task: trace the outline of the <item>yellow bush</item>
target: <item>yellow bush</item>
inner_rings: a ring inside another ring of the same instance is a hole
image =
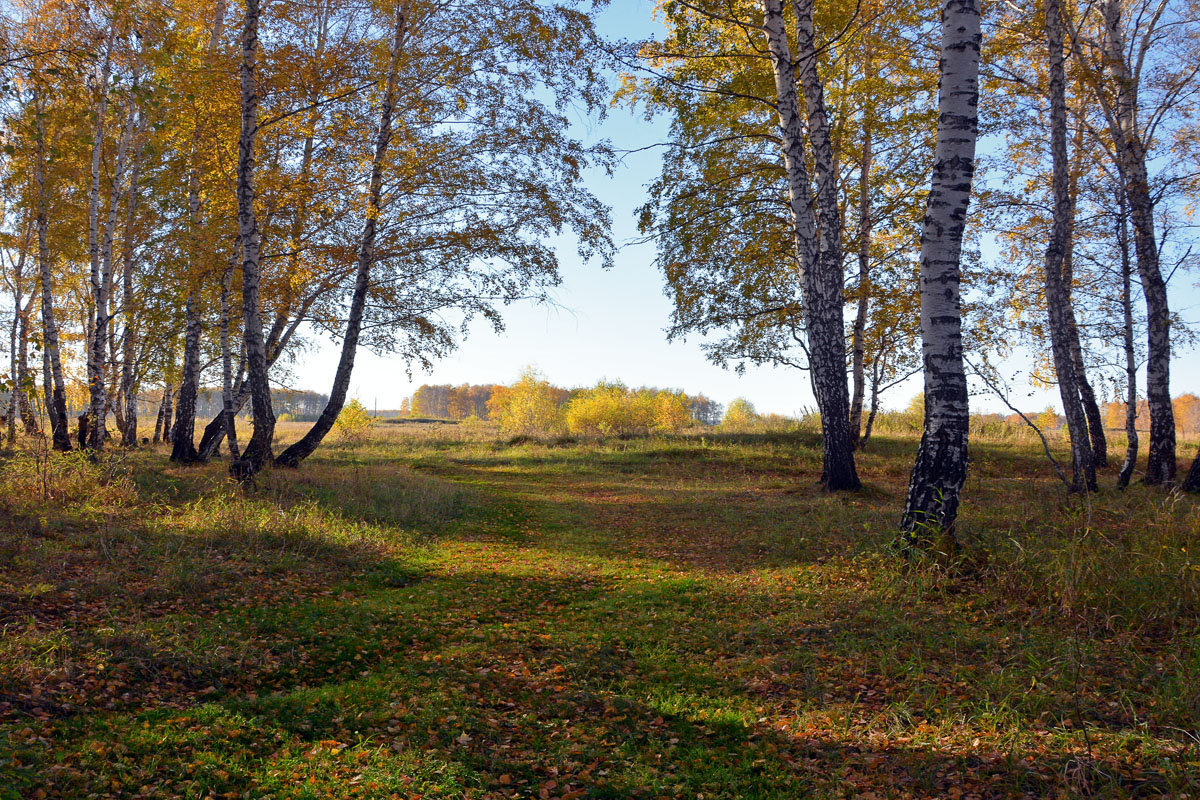
[[[372,426],[373,421],[367,409],[357,399],[353,399],[344,405],[334,425],[335,432],[341,442],[346,443],[359,443],[366,439]]]
[[[595,387],[579,393],[568,404],[565,410],[565,417],[568,430],[575,435],[605,436],[644,433],[654,430],[669,432],[678,431],[691,422],[691,416],[686,397],[680,393],[646,390],[632,391],[621,384],[600,383]]]
[[[692,421],[691,411],[685,395],[680,392],[663,391],[658,393],[655,399],[655,412],[654,427],[660,431],[674,433],[679,431],[688,426]]]
[[[631,432],[636,425],[632,404],[627,401],[628,390],[622,385],[601,383],[594,388],[582,391],[569,402],[565,409],[565,420],[569,432],[575,435],[596,435],[600,436],[617,435]]]
[[[721,425],[724,428],[732,430],[750,430],[758,425],[760,418],[753,405],[744,398],[738,398],[730,402],[726,410]]]
[[[558,409],[553,387],[532,367],[526,367],[515,384],[500,391],[496,390],[488,404],[490,416],[499,423],[501,430],[508,435],[535,435],[555,432],[560,427]]]

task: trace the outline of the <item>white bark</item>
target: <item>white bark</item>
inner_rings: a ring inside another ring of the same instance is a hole
[[[977,107],[981,24],[978,0],[948,0],[943,4],[937,138],[931,188],[923,225],[921,251],[921,323],[925,385],[925,425],[911,477],[901,526],[913,541],[943,538],[952,543],[960,492],[967,472],[969,411],[962,345],[961,280],[961,249],[972,185],[978,125]]]
[[[242,245],[243,336],[248,368],[248,382],[251,392],[254,430],[241,461],[233,462],[233,471],[240,477],[250,477],[257,470],[273,461],[271,449],[275,420],[271,403],[267,355],[263,341],[260,305],[260,235],[254,207],[254,151],[257,128],[258,97],[256,83],[256,68],[258,44],[259,0],[247,0],[242,36],[241,91],[241,133],[239,139],[237,183],[239,233]]]
[[[860,485],[854,466],[845,365],[845,345],[842,315],[841,221],[836,199],[836,177],[821,84],[817,71],[810,2],[801,0],[797,3],[801,50],[800,71],[805,90],[807,117],[817,175],[817,210],[813,206],[813,192],[806,161],[804,126],[800,113],[794,67],[784,19],[782,0],[763,0],[764,30],[767,40],[774,76],[782,151],[789,189],[789,205],[799,265],[809,349],[810,374],[822,421],[824,446],[823,483],[830,489],[854,489]]]
[[[334,424],[342,408],[349,388],[375,253],[375,240],[382,199],[383,170],[392,133],[392,118],[396,99],[399,63],[407,25],[407,2],[399,2],[395,10],[389,65],[368,186],[368,202],[361,239],[359,244],[355,285],[341,354],[329,400],[318,419],[304,437],[281,453],[278,460],[279,465],[295,467],[314,451]]]

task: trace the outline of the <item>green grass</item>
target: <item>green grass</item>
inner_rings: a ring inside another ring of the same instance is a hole
[[[774,433],[508,445],[479,430],[388,425],[358,447],[326,447],[298,471],[267,474],[245,493],[226,482],[221,464],[185,469],[167,465],[164,452],[140,451],[102,466],[11,457],[0,471],[0,715],[0,797],[424,797],[647,798],[1200,796],[1200,514],[1194,501],[1138,486],[1085,499],[1066,497],[1031,443],[975,444],[961,523],[969,562],[956,570],[899,558],[893,548],[895,522],[915,442],[881,438],[860,455],[863,492],[825,495],[815,485],[821,453],[812,435]]]

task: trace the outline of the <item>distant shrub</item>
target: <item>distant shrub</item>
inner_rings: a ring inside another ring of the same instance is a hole
[[[794,421],[788,419],[788,422],[793,424],[801,431],[809,433],[822,433],[822,428],[821,415],[817,409],[811,408],[803,408],[798,419]]]
[[[358,399],[353,399],[344,405],[334,425],[334,430],[340,442],[349,444],[362,442],[366,439],[372,426],[373,421],[368,411]]]
[[[757,431],[773,433],[785,433],[803,430],[810,432],[820,432],[821,426],[819,414],[813,413],[806,414],[801,420],[781,414],[773,413],[759,416],[757,422],[752,429]]]
[[[751,430],[757,427],[761,420],[752,403],[744,398],[738,398],[729,403],[721,423],[722,428],[735,431],[742,431]]]
[[[1043,434],[1049,434],[1058,430],[1060,423],[1060,418],[1057,414],[1052,406],[1047,406],[1033,421],[1036,426],[1041,430]]]
[[[631,390],[622,384],[602,382],[595,387],[578,392],[568,403],[563,411],[566,425],[571,434],[589,436],[628,436],[656,431],[668,433],[677,432],[691,423],[692,417],[688,399],[683,393],[666,390]]]
[[[526,367],[517,382],[512,387],[498,387],[492,394],[487,404],[490,417],[498,422],[502,432],[512,437],[526,437],[558,432],[561,428],[555,388],[532,367]]]
[[[647,430],[653,424],[654,408],[650,403],[639,402],[623,384],[602,383],[593,388],[581,391],[569,401],[564,410],[567,429],[572,435],[611,436]]]
[[[662,432],[675,433],[689,426],[693,421],[689,399],[683,392],[661,391],[655,397],[655,410],[654,425],[655,429]]]
[[[287,423],[294,422],[296,419],[295,415],[291,413],[283,413],[277,417],[276,422],[279,423]]]
[[[915,395],[910,402],[908,407],[902,410],[882,411],[877,414],[874,422],[873,429],[878,432],[895,434],[912,434],[922,432],[924,427],[924,392]]]

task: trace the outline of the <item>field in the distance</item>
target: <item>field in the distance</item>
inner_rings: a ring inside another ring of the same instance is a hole
[[[167,465],[163,449],[116,455],[108,466],[16,456],[0,469],[0,798],[85,797],[573,798],[1200,797],[1200,518],[1196,499],[1137,486],[1118,494],[1109,469],[1095,498],[1067,498],[1034,445],[976,442],[961,523],[969,560],[954,570],[897,557],[891,543],[915,441],[879,438],[858,458],[866,489],[833,497],[818,491],[819,443],[805,434],[701,435],[592,442],[505,443],[486,430],[380,424],[366,444],[325,447],[299,470],[264,475],[246,494],[226,482],[224,463],[185,469]],[[284,425],[280,441],[296,437],[304,425]]]

